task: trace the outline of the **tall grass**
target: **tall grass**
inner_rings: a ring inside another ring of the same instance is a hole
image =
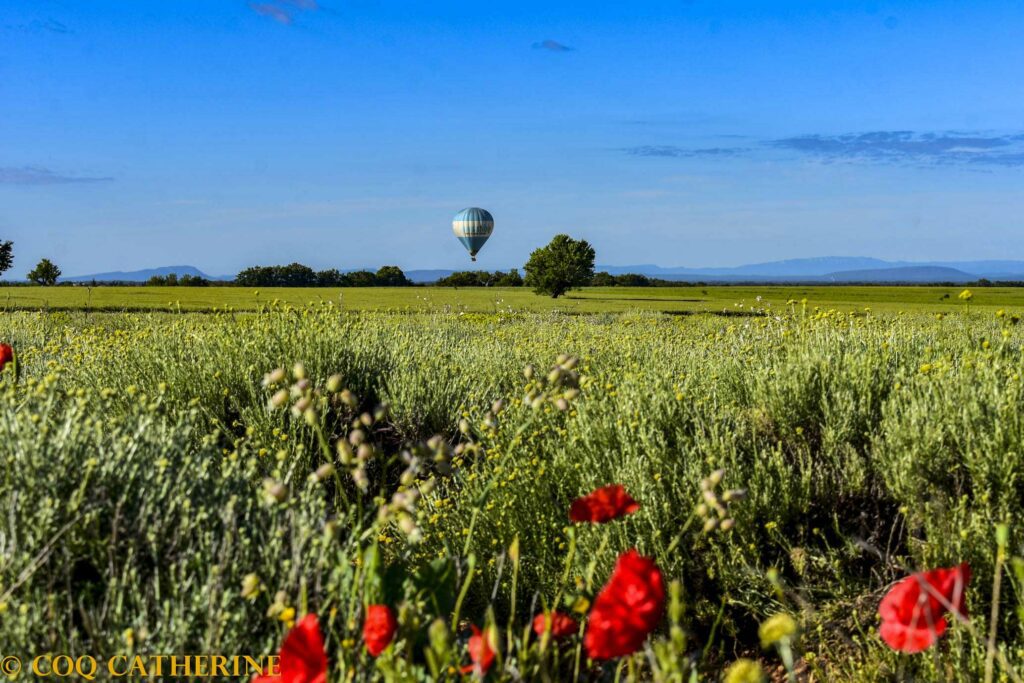
[[[0,611],[0,652],[171,652],[189,650],[257,654],[274,650],[287,621],[281,608],[326,614],[335,649],[355,653],[362,601],[389,598],[424,632],[431,618],[452,616],[442,592],[465,589],[459,616],[510,625],[505,672],[587,677],[601,672],[577,664],[573,654],[542,662],[515,633],[543,605],[582,609],[622,550],[637,546],[680,586],[676,621],[685,642],[664,657],[639,658],[636,675],[669,678],[670,669],[711,679],[740,654],[778,663],[758,646],[758,625],[780,610],[794,614],[802,626],[797,666],[821,680],[980,680],[987,644],[958,628],[930,655],[901,658],[873,636],[880,593],[909,569],[970,562],[975,574],[968,602],[980,615],[991,605],[995,524],[1009,524],[1009,553],[1020,553],[1024,484],[1021,335],[1010,319],[989,314],[875,316],[792,310],[784,315],[742,317],[626,315],[345,313],[331,304],[239,315],[9,313],[0,318],[0,339],[18,348],[21,376],[0,379]],[[627,521],[600,527],[570,527],[565,511],[576,496],[613,481],[623,483],[642,508]],[[697,508],[702,478],[721,467],[726,489],[746,489],[747,497],[728,506],[734,527],[705,531]],[[997,637],[1009,666],[1024,658],[1019,576],[1011,571],[1000,595]],[[338,654],[338,670],[397,677],[433,673],[410,634],[405,663]],[[310,415],[268,408],[268,400],[297,377],[264,387],[264,374],[298,363],[309,384],[287,400],[310,397]],[[560,353],[578,357],[579,387],[543,381]],[[335,448],[359,429],[374,447],[369,461],[349,462]],[[355,399],[324,388],[332,375]],[[309,477],[329,461],[339,476]],[[417,501],[391,498],[416,489]]]

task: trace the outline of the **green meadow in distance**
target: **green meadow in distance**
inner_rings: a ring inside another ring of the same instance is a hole
[[[275,300],[294,306],[331,301],[349,310],[402,311],[462,310],[474,312],[557,310],[570,313],[624,312],[642,310],[672,313],[701,312],[746,312],[753,308],[764,310],[787,308],[787,301],[807,299],[807,306],[841,310],[944,312],[962,311],[968,305],[957,297],[965,288],[961,286],[697,286],[626,288],[586,288],[557,299],[536,295],[526,288],[452,288],[430,287],[389,288],[269,288],[261,290],[236,287],[38,287],[5,287],[0,290],[0,310],[165,310],[210,311],[228,308],[240,311],[255,310]],[[1004,287],[971,288],[970,308],[998,309],[1024,307],[1024,288]]]

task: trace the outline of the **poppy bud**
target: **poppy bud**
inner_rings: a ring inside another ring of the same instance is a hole
[[[360,429],[356,429],[351,432],[348,437],[349,442],[354,446],[358,446],[362,444],[366,439],[366,433]]]
[[[720,525],[720,530],[724,532],[728,532],[733,528],[735,524],[735,520],[731,518],[723,519]]]
[[[717,486],[721,482],[724,477],[725,473],[725,469],[717,469],[709,475],[708,479],[713,486]]]
[[[306,423],[310,426],[315,426],[318,422],[318,415],[316,411],[313,407],[309,407],[304,411],[303,416]]]
[[[535,375],[535,368],[531,363],[524,368],[524,375],[527,380],[532,380]]]
[[[382,421],[387,417],[388,411],[388,407],[385,403],[376,407],[373,416],[374,421],[378,422]]]
[[[351,408],[355,408],[358,404],[358,400],[354,394],[347,389],[343,389],[339,395],[341,400],[347,407]]]
[[[504,402],[501,398],[493,402],[491,408],[491,412],[496,415],[500,413],[504,408]]]
[[[568,402],[563,398],[559,398],[555,400],[555,406],[559,411],[564,412],[568,410],[569,406]]]
[[[556,368],[549,372],[547,379],[549,384],[557,384],[561,378],[563,372],[561,368]]]
[[[326,385],[326,388],[328,392],[333,394],[338,392],[341,388],[341,386],[343,379],[340,374],[335,374],[328,378]]]
[[[441,450],[444,443],[443,437],[439,435],[435,435],[427,441],[427,445],[430,450],[435,451]]]
[[[428,635],[432,650],[439,653],[447,650],[449,642],[449,634],[448,627],[443,619],[438,618],[433,621],[428,629]]]
[[[722,500],[726,502],[736,501],[740,501],[746,498],[747,492],[745,489],[733,489],[725,492],[722,497]]]
[[[565,361],[560,363],[563,368],[567,370],[571,370],[576,367],[578,362],[578,358],[574,356],[569,356]]]
[[[372,416],[368,413],[365,412],[360,415],[359,420],[362,425],[366,427],[371,427],[374,421]]]
[[[401,474],[400,479],[400,484],[407,487],[412,485],[415,480],[415,475],[411,470],[407,469]]]
[[[300,361],[293,366],[292,372],[294,379],[298,380],[302,380],[306,378],[306,371],[304,366]]]
[[[703,527],[703,532],[708,533],[715,530],[718,526],[718,520],[715,518],[710,518],[705,521]]]
[[[469,434],[471,429],[471,425],[467,419],[464,418],[459,421],[459,431],[465,435]]]
[[[570,389],[565,392],[562,396],[567,400],[572,400],[576,398],[580,395],[580,389]]]

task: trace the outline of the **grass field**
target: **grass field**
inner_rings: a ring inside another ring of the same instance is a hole
[[[469,624],[480,627],[497,655],[490,680],[757,681],[754,670],[725,672],[740,659],[751,659],[777,680],[850,681],[913,680],[1017,680],[1024,664],[1024,392],[1024,330],[1013,316],[1024,301],[1016,289],[976,289],[969,310],[951,288],[706,288],[591,290],[553,302],[522,291],[344,290],[343,305],[269,305],[255,315],[55,312],[54,308],[81,305],[85,290],[10,288],[12,306],[51,296],[50,310],[0,313],[0,338],[19,352],[0,382],[0,653],[74,652],[102,656],[186,652],[260,655],[275,652],[293,622],[307,611],[321,617],[333,680],[459,679],[469,662]],[[580,635],[557,642],[532,635],[530,621],[545,608],[557,608],[586,625],[618,555],[633,547],[656,561],[667,587],[666,612],[635,656],[590,661]],[[895,653],[878,638],[878,602],[893,582],[913,570],[954,565],[970,562],[969,623],[953,623],[934,647],[917,655]],[[254,309],[272,299],[336,300],[338,292],[95,288],[92,306],[166,308],[167,300],[182,299],[182,307]],[[572,500],[611,482],[621,484],[640,503],[636,514],[602,525],[569,523]],[[364,605],[392,606],[400,625],[395,643],[377,659],[363,649]],[[746,312],[746,317],[664,315],[646,310]],[[598,314],[564,316],[547,308]]]
[[[331,301],[347,310],[382,310],[422,312],[452,310],[477,312],[516,311],[560,311],[573,313],[622,312],[642,310],[670,313],[691,312],[748,312],[752,309],[786,311],[788,301],[807,299],[809,306],[841,310],[912,311],[945,312],[963,309],[963,302],[957,298],[963,287],[861,287],[846,286],[812,287],[711,287],[585,288],[558,299],[538,296],[525,288],[467,288],[459,289],[428,287],[402,288],[278,288],[259,290],[230,287],[196,288],[168,287],[12,287],[0,288],[0,310],[123,310],[210,311],[227,308],[239,311],[252,311],[273,301],[300,306]],[[971,306],[991,309],[1024,307],[1024,288],[975,288]]]

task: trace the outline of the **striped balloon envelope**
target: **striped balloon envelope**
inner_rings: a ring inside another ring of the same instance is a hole
[[[474,207],[464,209],[456,214],[453,220],[453,231],[455,235],[465,247],[469,253],[473,261],[476,261],[476,256],[493,232],[494,222],[492,215],[486,210]]]

